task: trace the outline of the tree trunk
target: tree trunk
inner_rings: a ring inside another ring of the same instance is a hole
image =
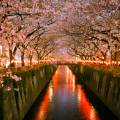
[[[11,49],[9,47],[9,58],[10,66],[13,67],[14,67],[14,56]]]
[[[12,51],[13,50],[9,49],[9,55],[10,65],[12,62]]]
[[[103,64],[105,64],[106,59],[104,55],[103,58]]]
[[[120,65],[118,63],[119,60],[118,59],[118,54],[116,50],[115,56],[116,66]]]
[[[21,52],[21,66],[25,66],[24,58],[25,52],[23,52],[25,51]]]
[[[31,66],[32,64],[32,60],[33,56],[31,55],[29,55],[29,62]]]
[[[37,54],[38,62],[39,65],[39,54]]]

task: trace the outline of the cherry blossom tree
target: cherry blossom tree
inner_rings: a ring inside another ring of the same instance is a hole
[[[111,1],[106,1],[102,0],[104,1],[92,1],[88,3],[81,7],[80,5],[78,8],[73,10],[77,11],[72,13],[72,15],[74,18],[70,19],[71,16],[68,16],[69,20],[67,22],[67,27],[65,27],[63,28],[63,32],[67,35],[71,36],[73,39],[73,43],[71,40],[71,48],[69,49],[72,49],[76,55],[83,56],[81,55],[88,56],[92,56],[100,59],[104,61],[106,60],[106,55],[109,53],[111,55],[111,59],[115,60],[116,56],[115,51],[119,48],[118,46],[120,45],[119,38],[119,29],[120,19],[119,20],[120,13],[119,15],[120,11],[119,12],[120,5],[119,1],[115,0],[114,1],[110,0]],[[76,13],[78,14],[76,15],[75,13]],[[117,47],[116,45],[117,43]]]
[[[55,12],[55,8],[49,3],[43,0],[39,1],[39,0],[32,1],[34,0],[29,0],[24,1],[20,0],[11,0],[13,1],[7,0],[3,0],[5,1],[0,1],[0,15],[1,13],[0,20],[0,33],[1,39],[4,44],[9,47],[9,51],[10,63],[10,65],[15,57],[15,56],[17,49],[19,49],[21,53],[21,56],[22,66],[24,66],[24,60],[25,50],[26,52],[32,43],[33,42],[43,34],[48,31],[48,26],[52,26],[50,25],[56,22],[55,17],[56,13]]]
[[[119,61],[120,43],[120,0],[11,0],[0,0],[0,37],[1,43],[8,47],[9,53],[10,65],[15,58],[17,49],[21,51],[21,62],[24,67],[24,58],[25,54],[28,54],[31,63],[33,56],[34,51],[38,57],[38,61],[46,56],[53,51],[56,47],[55,42],[51,39],[47,39],[42,36],[49,36],[49,32],[50,32],[59,36],[59,32],[63,36],[68,36],[72,39],[65,41],[69,41],[67,46],[69,54],[76,55],[83,59],[99,59],[105,61],[108,55],[110,56],[112,60]]]

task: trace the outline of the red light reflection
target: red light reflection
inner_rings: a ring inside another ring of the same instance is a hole
[[[82,110],[86,119],[87,120],[100,120],[100,119],[97,113],[93,107],[88,100],[83,90],[82,91],[82,87],[80,85],[76,87],[77,91],[78,95],[77,93],[79,104],[79,109],[83,109]]]
[[[36,115],[35,116],[34,120],[45,120],[47,115],[46,111],[48,111],[48,106],[49,96],[49,92],[48,90],[44,97],[40,105],[39,106],[38,110],[36,111],[38,111]]]
[[[97,113],[94,108],[88,100],[84,91],[83,90],[81,85],[79,84],[75,84],[75,77],[67,66],[60,66],[55,73],[47,91],[45,94],[41,103],[39,106],[38,111],[36,115],[34,120],[45,120],[47,119],[47,115],[52,113],[53,108],[51,108],[49,107],[54,106],[54,112],[55,111],[60,110],[62,111],[55,113],[56,114],[59,116],[58,113],[61,116],[64,111],[67,111],[67,108],[72,109],[73,109],[73,107],[71,103],[74,103],[75,107],[76,105],[75,109],[78,109],[78,112],[83,112],[82,113],[82,114],[85,119],[86,120],[100,120],[100,119]],[[57,105],[57,107],[55,107],[54,105]],[[71,114],[67,113],[69,117],[69,115]],[[66,106],[66,110],[65,107],[62,106]],[[77,113],[79,114],[81,113]],[[52,115],[54,116],[54,114]]]

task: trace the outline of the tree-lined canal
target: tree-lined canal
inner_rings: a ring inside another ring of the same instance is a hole
[[[116,120],[112,114],[103,106],[102,107],[100,103],[100,107],[104,110],[103,111],[98,108],[94,107],[94,106],[96,102],[96,97],[95,99],[93,95],[92,102],[90,101],[88,96],[90,96],[87,91],[87,94],[85,89],[84,91],[84,87],[79,83],[78,83],[70,69],[66,66],[59,66],[53,77],[53,78],[49,84],[49,85],[47,89],[43,94],[42,97],[40,95],[40,99],[38,98],[36,103],[33,106],[27,115],[24,119],[27,120]],[[98,101],[97,104],[99,103]]]

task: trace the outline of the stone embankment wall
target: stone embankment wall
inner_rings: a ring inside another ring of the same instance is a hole
[[[11,78],[9,77],[4,77],[4,79],[3,81],[5,82],[4,86],[1,86],[0,89],[0,120],[22,120],[34,102],[37,97],[38,97],[41,92],[49,82],[50,79],[51,81],[52,76],[55,71],[57,67],[56,65],[45,65],[43,66],[34,68],[24,71],[14,73],[17,75],[15,76],[13,74],[13,77]],[[17,80],[11,79],[13,78],[14,78]],[[18,78],[16,77],[17,76],[18,76]],[[21,79],[18,79],[19,78]]]
[[[70,68],[76,76],[76,78],[86,85],[93,93],[95,93],[98,98],[103,102],[106,107],[110,110],[120,119],[120,76],[116,76],[111,73],[101,69],[96,69],[86,65],[71,65]]]

